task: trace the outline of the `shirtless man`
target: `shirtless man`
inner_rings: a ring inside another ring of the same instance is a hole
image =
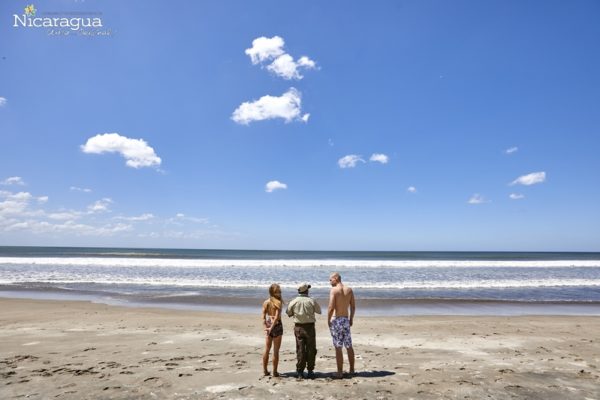
[[[342,284],[342,280],[339,273],[335,272],[330,275],[331,288],[328,310],[328,323],[336,353],[337,371],[336,378],[343,378],[343,355],[342,346],[346,347],[347,351],[350,370],[350,374],[355,374],[354,361],[355,361],[350,329],[352,325],[355,312],[355,301],[353,292],[351,288]],[[348,314],[348,308],[350,308],[350,314]]]

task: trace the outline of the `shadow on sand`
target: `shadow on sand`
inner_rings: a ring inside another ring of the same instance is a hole
[[[379,378],[388,376],[396,374],[392,371],[378,370],[372,370],[370,371],[361,371],[353,374],[345,373],[344,372],[343,379],[356,378]],[[314,372],[314,379],[320,379],[333,380],[337,379],[336,374],[332,372],[328,373]],[[287,378],[296,378],[296,372],[287,372],[280,374],[280,377]],[[307,379],[307,375],[305,371],[304,375],[304,379]]]

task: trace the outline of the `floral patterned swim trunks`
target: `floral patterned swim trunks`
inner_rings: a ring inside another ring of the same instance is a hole
[[[343,347],[348,348],[352,347],[352,342],[350,328],[350,322],[348,317],[337,317],[332,319],[330,329],[333,341],[333,347],[339,348]]]

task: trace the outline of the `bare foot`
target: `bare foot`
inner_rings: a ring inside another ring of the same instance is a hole
[[[266,371],[263,371],[264,376],[270,376],[271,374],[268,370],[264,370]]]
[[[278,372],[274,371],[273,373],[273,377],[279,377],[280,376]]]

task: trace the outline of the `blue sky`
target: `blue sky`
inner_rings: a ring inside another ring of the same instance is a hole
[[[593,1],[403,1],[357,2],[205,1],[36,1],[34,18],[55,17],[100,18],[102,27],[45,27],[12,26],[30,2],[13,0],[0,3],[0,245],[51,245],[269,249],[412,250],[503,250],[600,251],[600,51],[600,3]]]

